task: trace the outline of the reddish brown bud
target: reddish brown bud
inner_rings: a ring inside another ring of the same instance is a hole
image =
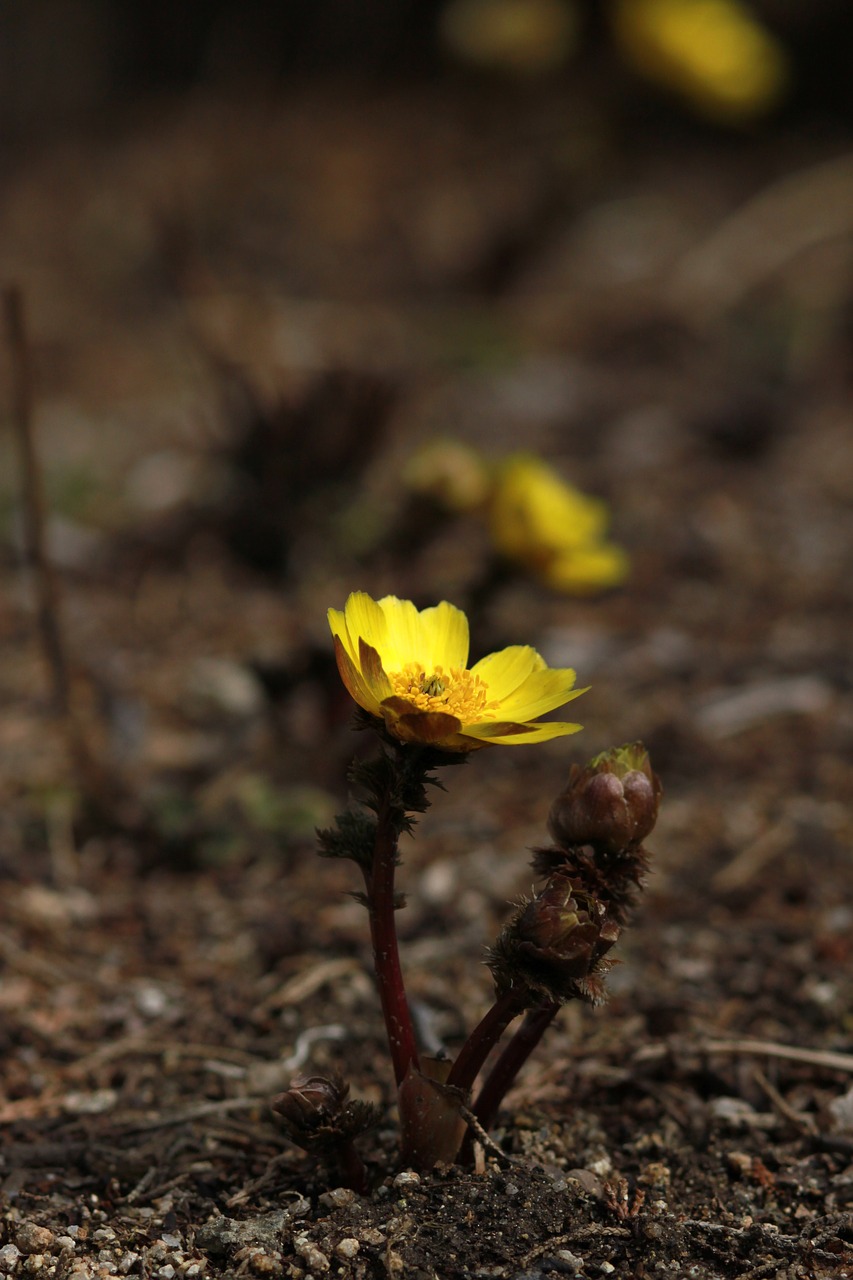
[[[573,765],[567,786],[552,805],[548,821],[549,832],[557,845],[565,849],[589,844],[603,853],[616,853],[640,844],[653,828],[657,818],[661,792],[660,784],[651,767],[647,753],[641,742],[610,750],[596,757],[583,769]]]
[[[376,1124],[377,1114],[371,1105],[360,1101],[348,1101],[349,1087],[340,1077],[300,1076],[292,1080],[288,1091],[278,1096],[271,1104],[272,1110],[279,1115],[292,1141],[307,1150],[327,1151],[335,1149]]]
[[[553,1000],[599,998],[601,985],[590,981],[602,968],[603,958],[619,937],[619,928],[600,901],[582,891],[570,877],[555,873],[542,892],[523,906],[501,935],[489,962],[501,990],[521,982]]]
[[[278,1096],[271,1105],[273,1110],[282,1117],[288,1128],[301,1133],[309,1133],[333,1122],[340,1114],[349,1092],[349,1086],[338,1077],[331,1079],[319,1076],[299,1076],[291,1080],[288,1091]]]

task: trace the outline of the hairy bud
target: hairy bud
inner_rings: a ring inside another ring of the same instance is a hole
[[[661,786],[650,765],[648,754],[640,742],[609,750],[596,757],[584,768],[573,765],[566,788],[553,802],[548,821],[548,829],[556,845],[561,848],[590,845],[597,851],[610,854],[618,853],[639,845],[655,826],[661,795]]]
[[[325,1152],[331,1152],[376,1124],[377,1114],[371,1105],[360,1101],[348,1101],[349,1086],[340,1077],[298,1076],[291,1081],[290,1088],[272,1102],[272,1110],[280,1116],[288,1135],[294,1143],[306,1150]]]
[[[533,899],[523,904],[514,918],[503,931],[488,960],[500,992],[523,982],[539,995],[560,1002],[574,997],[595,1003],[604,995],[600,976],[607,965],[603,958],[619,937],[619,925],[608,915],[606,907],[592,895],[585,893],[571,877],[558,873],[551,876],[544,890]]]

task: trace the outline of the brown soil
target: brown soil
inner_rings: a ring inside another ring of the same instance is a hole
[[[2,1275],[71,1278],[269,1276],[832,1278],[853,1275],[853,1039],[850,632],[853,619],[851,307],[850,160],[837,138],[779,132],[732,142],[688,128],[620,124],[570,88],[513,95],[421,87],[375,93],[315,85],[258,104],[184,100],[17,160],[0,206],[0,275],[22,285],[31,324],[39,437],[77,718],[105,776],[82,781],[67,765],[13,518],[19,488],[11,440],[1,440],[0,505],[9,515],[0,555],[0,726]],[[404,850],[400,930],[411,995],[427,1033],[452,1053],[490,1000],[482,954],[514,899],[530,888],[529,854],[570,764],[615,743],[643,738],[666,787],[650,883],[600,1009],[567,1007],[508,1098],[481,1171],[445,1167],[419,1177],[399,1168],[388,1065],[354,868],[314,857],[312,831],[344,803],[350,708],[332,665],[324,612],[356,587],[469,608],[475,656],[510,642],[531,642],[593,687],[575,707],[585,733],[548,747],[483,751],[452,776]],[[526,578],[491,580],[481,525],[412,505],[399,478],[413,447],[440,432],[498,452],[537,447],[582,488],[606,497],[634,568],[625,588],[599,600],[556,597]],[[355,1096],[380,1104],[384,1120],[362,1145],[376,1188],[357,1197],[283,1138],[268,1103],[303,1069],[344,1072]]]

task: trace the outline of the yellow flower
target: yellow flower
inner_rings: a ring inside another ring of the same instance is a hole
[[[786,52],[770,32],[763,28],[737,0],[617,0],[613,14],[615,35],[627,55],[640,73],[684,95],[708,117],[733,123],[754,118],[772,107],[782,94],[789,76]]]
[[[449,51],[462,61],[522,77],[539,75],[560,68],[575,50],[580,22],[576,8],[565,0],[450,0],[440,16],[440,32]]]
[[[452,439],[435,439],[426,443],[410,458],[403,471],[403,481],[413,493],[430,498],[450,511],[459,512],[473,510],[482,505],[488,495],[490,480],[489,469],[483,456],[472,447]]]
[[[522,565],[555,590],[578,594],[614,586],[622,582],[628,571],[628,559],[621,548],[604,540],[609,510],[604,502],[588,497],[565,483],[553,469],[534,455],[518,454],[507,459],[499,471],[491,501],[490,520],[493,540],[498,550],[509,559]]]
[[[536,650],[528,646],[512,646],[483,658],[468,670],[469,630],[465,613],[446,601],[419,612],[411,602],[388,596],[376,602],[363,591],[350,594],[343,610],[327,611],[340,675],[352,697],[367,713],[384,720],[389,732],[402,742],[420,743],[453,752],[468,752],[491,743],[514,745],[543,741],[579,731],[580,724],[536,721],[538,717],[579,696],[573,669],[550,669]]]

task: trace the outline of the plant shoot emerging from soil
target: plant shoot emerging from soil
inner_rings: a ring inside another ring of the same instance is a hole
[[[579,695],[573,670],[549,669],[537,651],[526,646],[513,646],[468,667],[468,626],[465,614],[446,602],[420,612],[409,601],[353,593],[342,611],[328,611],[341,678],[361,709],[358,727],[374,729],[381,743],[377,757],[354,763],[351,775],[361,803],[338,817],[333,827],[320,833],[320,854],[352,859],[363,872],[364,892],[357,895],[368,911],[376,978],[398,1093],[402,1159],[419,1170],[472,1157],[473,1143],[465,1127],[489,1127],[510,1085],[564,1002],[575,998],[594,1004],[602,1001],[609,953],[627,920],[648,866],[642,842],[656,821],[661,789],[641,743],[614,749],[571,771],[566,788],[553,802],[547,825],[554,844],[535,852],[534,868],[546,883],[532,899],[522,901],[487,955],[495,984],[495,1001],[454,1058],[430,1058],[421,1051],[407,1000],[397,942],[395,912],[405,904],[395,888],[399,838],[428,806],[427,786],[440,786],[435,770],[463,762],[472,751],[490,744],[523,745],[573,733],[581,726],[537,719]],[[377,1120],[372,1108],[348,1101],[345,1082],[312,1077],[297,1079],[274,1105],[294,1142],[325,1157],[356,1190],[367,1186],[367,1179],[353,1140]],[[500,1052],[492,1054],[515,1019],[522,1019]],[[474,1088],[489,1059],[491,1063],[476,1095]]]

